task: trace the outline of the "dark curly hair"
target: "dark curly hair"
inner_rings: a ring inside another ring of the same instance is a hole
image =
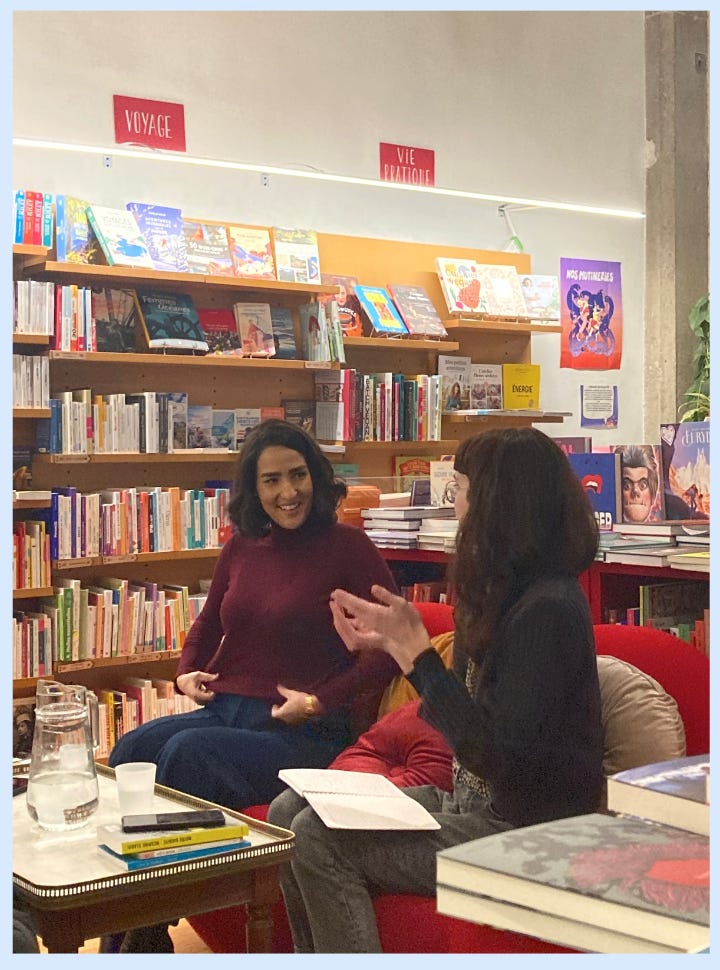
[[[249,432],[242,447],[236,470],[234,496],[228,507],[228,516],[241,534],[249,536],[259,536],[267,531],[270,521],[260,502],[257,492],[257,467],[260,454],[269,446],[282,446],[300,453],[306,461],[313,484],[313,502],[308,522],[319,527],[332,525],[337,519],[337,506],[347,493],[347,486],[335,477],[333,467],[314,439],[297,425],[280,419],[270,419],[263,421]]]
[[[466,652],[476,658],[489,646],[502,615],[531,583],[542,576],[577,576],[591,565],[597,551],[598,527],[588,497],[562,450],[550,437],[531,427],[487,431],[462,442],[455,455],[455,470],[469,477],[468,508],[458,532],[456,557],[452,570],[457,592],[456,621]]]

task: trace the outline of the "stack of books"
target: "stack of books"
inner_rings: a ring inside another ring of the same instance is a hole
[[[613,528],[613,532],[601,535],[600,546],[606,562],[645,566],[667,566],[688,550],[677,548],[684,541],[696,542],[698,538],[707,537],[707,550],[709,560],[709,522],[701,523],[697,520],[664,520],[644,523],[616,523]]]
[[[145,831],[124,833],[120,825],[98,826],[98,849],[125,871],[133,871],[174,864],[205,857],[234,852],[250,846],[248,824],[232,820],[224,826],[166,831]]]
[[[365,530],[374,543],[381,548],[418,549],[418,534],[428,521],[445,521],[454,517],[454,509],[450,507],[420,506],[406,506],[363,509],[361,513]]]
[[[459,522],[456,518],[446,517],[442,518],[424,520],[417,536],[419,549],[440,551],[450,554],[455,551],[455,543]]]

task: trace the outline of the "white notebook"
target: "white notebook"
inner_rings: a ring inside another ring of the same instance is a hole
[[[280,770],[278,777],[306,799],[327,826],[331,828],[390,830],[410,829],[419,830],[439,829],[440,825],[429,812],[385,777],[379,774],[329,769],[296,768]]]

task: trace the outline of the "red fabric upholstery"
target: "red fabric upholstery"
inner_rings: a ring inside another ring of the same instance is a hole
[[[452,752],[439,732],[419,716],[420,700],[407,703],[385,715],[353,744],[340,754],[329,767],[339,769],[380,773],[384,775],[400,787],[407,787],[431,784],[448,791],[452,790]]]
[[[636,666],[657,680],[675,698],[686,729],[688,755],[709,752],[709,660],[693,647],[669,634],[649,628],[614,625],[600,625],[594,627],[597,653],[614,656]],[[374,903],[383,949],[385,953],[559,953],[572,951],[531,937],[447,917],[436,913],[435,899],[411,895],[386,895],[375,898]],[[411,702],[382,719],[354,745],[336,759],[332,766],[383,771],[392,777],[393,765],[403,749],[403,733],[407,734],[417,717],[418,702]],[[214,952],[245,952],[244,907],[228,909],[193,917],[188,921]],[[442,604],[418,603],[418,608],[432,637],[453,628],[453,609]],[[292,944],[284,908],[281,900],[274,908],[273,950],[278,953],[292,952]],[[411,755],[420,755],[423,747],[407,736],[408,767],[427,772]],[[267,806],[254,806],[243,811],[257,818],[266,819]],[[391,732],[382,729],[385,721],[395,730]],[[395,770],[396,779],[403,774]],[[425,739],[431,751],[430,738]]]

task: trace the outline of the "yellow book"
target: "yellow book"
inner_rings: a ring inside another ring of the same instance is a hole
[[[540,406],[540,365],[527,363],[504,363],[503,368],[503,401],[504,409],[523,409],[538,410]]]
[[[243,839],[250,833],[247,823],[233,821],[233,823],[210,828],[202,827],[190,829],[161,832],[139,832],[130,834],[123,832],[120,825],[112,825],[98,826],[97,831],[98,842],[106,845],[114,852],[125,855],[163,848],[191,845],[198,845],[236,838]]]

